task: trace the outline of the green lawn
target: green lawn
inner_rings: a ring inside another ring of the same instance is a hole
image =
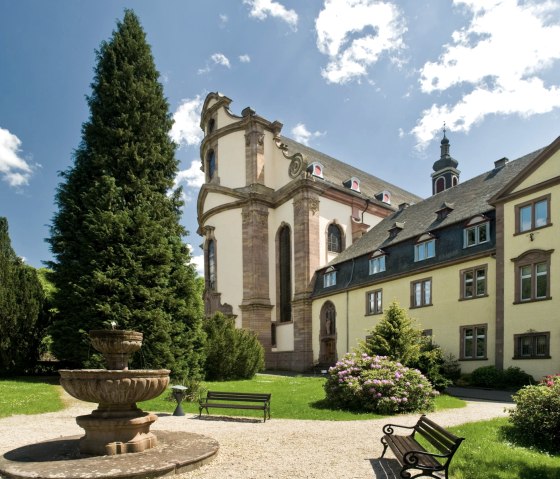
[[[371,413],[357,413],[345,411],[327,409],[324,400],[325,394],[323,388],[325,377],[311,377],[259,374],[253,380],[217,382],[206,382],[205,386],[208,390],[265,393],[272,393],[271,412],[272,418],[302,419],[317,420],[330,420],[334,421],[343,420],[370,419],[379,418],[384,416]],[[157,412],[172,412],[176,404],[165,399],[169,394],[164,394],[158,398],[138,404],[141,409]],[[459,399],[445,395],[436,398],[436,409],[456,408],[465,407],[465,402]],[[218,414],[258,417],[262,417],[262,411],[253,411],[229,409],[225,410],[212,409],[211,414]],[[183,403],[184,412],[198,413],[198,404]]]
[[[19,378],[11,380],[0,379],[0,417],[5,417],[18,414],[36,414],[61,410],[64,407],[60,396],[60,386],[54,385],[51,380],[40,378]]]
[[[472,423],[450,428],[456,435],[467,438],[460,446],[451,463],[450,474],[453,479],[553,479],[560,479],[560,456],[554,456],[524,447],[520,447],[507,441],[507,436],[503,433],[510,427],[507,418],[499,418],[491,420]]]

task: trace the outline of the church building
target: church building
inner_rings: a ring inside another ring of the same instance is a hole
[[[199,233],[204,239],[206,316],[219,311],[235,318],[237,326],[254,330],[265,349],[267,368],[305,371],[318,364],[329,365],[358,345],[393,300],[407,308],[419,327],[447,352],[459,359],[463,373],[484,365],[517,366],[538,378],[560,369],[560,342],[559,299],[553,296],[554,272],[560,270],[560,252],[555,252],[560,222],[559,209],[553,207],[560,202],[560,137],[549,146],[514,161],[499,159],[488,172],[466,181],[460,181],[459,162],[451,157],[449,141],[444,131],[439,159],[434,163],[431,178],[433,195],[424,200],[409,192],[281,135],[282,123],[268,121],[246,107],[238,117],[229,110],[231,99],[213,92],[206,97],[200,122],[205,135],[200,149],[205,181],[198,198]]]

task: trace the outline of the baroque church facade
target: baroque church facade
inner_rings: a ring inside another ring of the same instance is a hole
[[[203,105],[200,124],[205,134],[200,149],[205,182],[200,191],[196,208],[205,261],[205,311],[208,318],[218,311],[235,318],[237,326],[255,331],[264,347],[267,368],[304,371],[318,364],[329,365],[359,344],[374,327],[391,301],[397,300],[437,344],[460,360],[463,373],[490,364],[500,367],[518,366],[537,377],[560,369],[560,322],[551,286],[554,272],[560,270],[560,253],[554,253],[560,218],[554,205],[560,202],[560,139],[541,150],[514,161],[498,160],[491,171],[465,182],[459,182],[458,162],[450,156],[450,144],[444,133],[440,158],[434,163],[432,196],[424,200],[405,190],[281,135],[282,123],[264,119],[247,107],[237,116],[230,111],[231,99],[211,92]]]

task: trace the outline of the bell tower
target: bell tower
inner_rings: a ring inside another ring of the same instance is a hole
[[[450,156],[450,144],[448,139],[446,136],[446,129],[444,124],[443,135],[440,148],[441,152],[440,159],[433,164],[433,168],[434,172],[431,174],[432,180],[432,193],[433,195],[457,185],[459,181],[460,172],[457,168],[459,162]]]

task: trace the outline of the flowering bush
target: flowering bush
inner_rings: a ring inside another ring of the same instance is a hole
[[[547,376],[537,385],[524,387],[512,396],[517,408],[509,410],[510,420],[517,438],[524,442],[552,452],[560,452],[560,374]]]
[[[433,397],[438,394],[432,387],[430,383],[418,370],[406,367],[400,363],[392,361],[385,356],[370,356],[366,354],[348,353],[345,357],[329,369],[328,377],[325,387],[327,399],[333,406],[345,409],[364,411],[370,411],[385,414],[393,414],[417,411],[424,411],[433,409]]]

